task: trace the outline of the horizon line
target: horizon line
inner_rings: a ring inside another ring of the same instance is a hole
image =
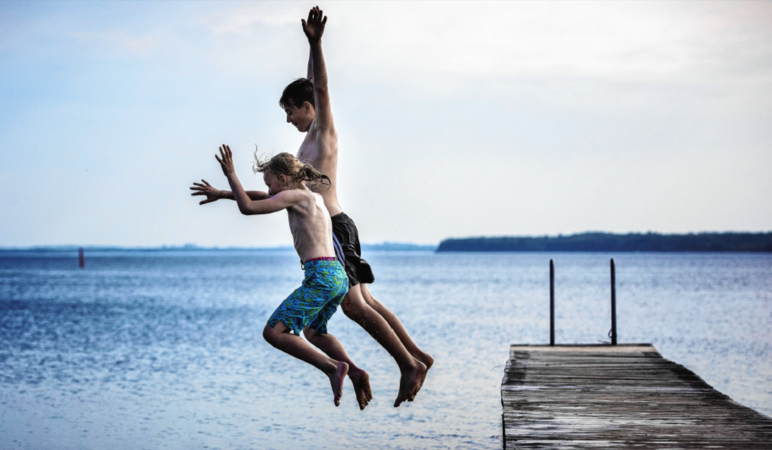
[[[80,249],[108,251],[113,250],[147,251],[182,250],[233,250],[256,251],[295,251],[294,247],[290,245],[268,246],[222,246],[214,245],[210,246],[188,243],[187,244],[175,245],[164,244],[158,245],[104,245],[48,244],[24,246],[0,246],[0,251],[67,251]],[[375,248],[392,249],[436,249],[440,244],[426,244],[384,241],[380,243],[361,243],[362,247],[371,249]]]
[[[620,236],[629,235],[691,236],[717,234],[721,235],[734,234],[745,235],[772,234],[772,231],[704,231],[680,233],[665,233],[652,231],[640,232],[628,232],[622,233],[602,231],[586,231],[569,234],[515,235],[483,235],[460,237],[447,237],[436,243],[423,243],[388,241],[384,241],[377,243],[362,243],[361,247],[369,249],[389,249],[393,250],[424,249],[438,248],[443,241],[465,239],[528,238],[534,239],[555,238],[564,238],[592,234],[599,234]],[[203,245],[192,243],[184,244],[130,245],[95,244],[45,244],[21,246],[0,246],[0,251],[9,251],[76,250],[80,248],[95,250],[131,250],[135,251],[188,250],[240,250],[263,251],[277,251],[294,250],[293,246],[289,245],[267,246],[235,246]]]

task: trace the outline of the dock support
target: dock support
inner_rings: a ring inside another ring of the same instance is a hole
[[[555,310],[554,301],[554,262],[551,258],[550,263],[550,345],[554,347],[555,343],[554,316],[554,308]]]
[[[611,328],[610,333],[611,341],[611,345],[617,345],[616,313],[616,306],[615,283],[615,263],[613,258],[611,258],[610,263],[611,285]]]

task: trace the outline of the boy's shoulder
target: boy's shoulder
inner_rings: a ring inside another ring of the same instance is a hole
[[[315,140],[323,136],[327,138],[332,137],[337,137],[337,133],[334,124],[333,120],[328,120],[320,122],[316,117],[312,122],[307,133],[307,137]]]
[[[295,203],[316,202],[318,194],[315,193],[306,188],[294,188],[285,190],[277,194],[277,196],[281,196],[288,201]],[[321,196],[318,197],[321,199]]]

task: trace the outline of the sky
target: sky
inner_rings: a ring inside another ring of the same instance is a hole
[[[682,233],[708,231],[771,231],[772,222],[772,2],[329,2],[320,5],[329,18],[323,40],[334,118],[339,137],[339,196],[345,212],[357,222],[363,243],[406,242],[433,244],[449,237],[568,234],[585,231]],[[252,153],[296,152],[303,135],[287,122],[277,100],[286,84],[305,75],[309,49],[299,21],[314,4],[303,2],[0,2],[0,165],[0,248],[46,245],[118,245],[283,246],[292,242],[284,211],[270,216],[242,216],[231,200],[200,206],[189,185],[202,178],[223,189],[228,185],[213,156],[219,144],[230,144],[239,177],[247,189],[265,190],[262,179],[251,172]]]

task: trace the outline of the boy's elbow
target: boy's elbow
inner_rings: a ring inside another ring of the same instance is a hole
[[[241,207],[239,208],[241,213],[241,214],[249,216],[252,215],[261,215],[266,214],[266,211],[262,208],[258,206],[254,206],[246,205],[248,206]]]
[[[328,86],[326,80],[320,80],[322,81],[318,81],[314,82],[314,90],[316,95],[327,95],[328,93]]]

